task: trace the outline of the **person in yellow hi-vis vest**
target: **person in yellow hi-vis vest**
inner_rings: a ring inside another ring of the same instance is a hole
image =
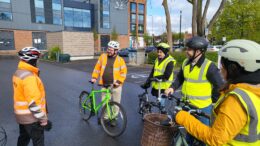
[[[17,144],[19,146],[27,146],[32,138],[33,146],[44,146],[44,129],[48,131],[51,129],[52,125],[48,119],[46,105],[47,105],[45,95],[45,91],[44,86],[39,76],[39,70],[37,67],[37,62],[40,56],[40,52],[37,48],[31,47],[26,47],[21,50],[17,53],[20,59],[18,66],[18,68],[13,76],[14,102],[14,111],[17,123],[19,124],[19,133],[20,133]]]
[[[216,103],[213,111],[215,119],[211,128],[203,124],[188,113],[184,111],[179,111],[176,115],[175,119],[178,124],[183,125],[188,132],[197,138],[209,145],[214,146],[230,145],[237,146],[260,146],[260,45],[255,42],[247,40],[233,40],[228,42],[219,52],[221,59],[221,71],[222,75],[227,82],[221,89],[221,95],[219,99]]]
[[[183,100],[189,100],[190,104],[200,109],[207,114],[211,114],[212,108],[212,102],[216,102],[220,94],[219,89],[223,83],[223,79],[221,77],[219,70],[216,65],[205,57],[205,53],[207,49],[208,43],[205,38],[196,36],[189,39],[186,43],[186,47],[187,47],[186,51],[187,59],[185,59],[179,72],[174,82],[170,88],[166,90],[166,94],[172,93],[182,85],[182,89],[181,91]],[[210,123],[209,119],[203,117],[199,117],[199,120],[205,124],[209,125]],[[189,144],[193,144],[194,139],[191,135],[187,135],[187,141]]]
[[[164,93],[165,89],[168,89],[171,85],[173,81],[174,77],[174,71],[173,73],[174,66],[176,63],[175,59],[170,55],[168,54],[170,47],[168,44],[164,43],[159,43],[156,48],[157,48],[157,51],[158,57],[155,61],[153,68],[146,82],[142,86],[142,88],[149,88],[151,83],[152,83],[152,95],[158,97],[158,92],[159,88],[161,89],[161,93]],[[162,79],[162,82],[160,83],[154,81],[152,82],[149,80],[152,78]],[[165,108],[164,110],[163,108],[162,113],[166,113]],[[161,102],[162,104],[165,102]]]

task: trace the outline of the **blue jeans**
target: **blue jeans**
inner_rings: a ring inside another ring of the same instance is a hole
[[[205,113],[209,115],[211,115],[212,111],[212,105],[209,106],[204,108],[200,109]],[[189,134],[187,134],[186,139],[189,145],[190,146],[192,146],[192,144],[195,138],[191,135]],[[201,117],[201,116],[197,119],[199,120],[206,125],[210,126],[210,120],[204,117]],[[202,146],[206,146],[206,144],[202,144],[204,145],[200,145]]]

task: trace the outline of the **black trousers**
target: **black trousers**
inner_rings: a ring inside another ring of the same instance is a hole
[[[28,124],[24,125],[20,124],[19,125],[20,134],[18,138],[17,146],[27,146],[29,143],[31,138],[34,146],[44,146],[44,128],[42,126],[41,127],[37,121],[36,123]]]

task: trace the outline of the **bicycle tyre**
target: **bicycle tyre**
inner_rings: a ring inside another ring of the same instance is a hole
[[[109,108],[109,110],[113,112],[113,107],[117,107],[118,109],[118,114],[114,114],[116,115],[115,118],[111,119],[108,119],[106,118],[107,108],[108,110],[107,105],[104,105],[102,109],[100,118],[101,120],[101,124],[104,130],[109,136],[113,137],[117,137],[121,135],[125,131],[127,123],[127,118],[126,113],[122,106],[118,103],[113,101],[108,102],[110,110]],[[118,124],[119,122],[119,117],[122,118],[122,124],[120,125]],[[112,126],[111,122],[117,122],[117,125],[116,126]],[[119,129],[119,130],[116,129],[120,128]],[[113,113],[112,114],[113,116]]]
[[[83,120],[88,121],[91,117],[93,115],[92,108],[93,110],[93,104],[91,98],[86,99],[88,100],[85,99],[89,96],[89,93],[86,91],[82,91],[79,97],[79,109],[81,117]],[[85,105],[89,105],[88,106],[91,110],[89,110],[83,107],[83,102],[86,100]]]

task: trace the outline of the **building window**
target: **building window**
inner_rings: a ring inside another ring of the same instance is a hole
[[[144,33],[144,25],[140,24],[138,26],[138,33]]]
[[[101,9],[100,15],[101,13],[101,28],[109,29],[110,27],[110,0],[100,0],[101,4],[101,8],[100,11]]]
[[[12,16],[11,5],[10,0],[0,0],[0,20],[10,21],[12,20]]]
[[[131,14],[131,23],[136,23],[136,14]]]
[[[136,13],[136,3],[131,2],[130,8],[131,10],[130,9],[131,13]]]
[[[62,20],[61,15],[62,14],[61,9],[61,0],[52,0],[52,4],[53,18],[53,24],[60,25],[62,24]]]
[[[135,34],[136,28],[136,24],[131,24],[131,29],[130,27],[131,32],[134,32]]]
[[[36,15],[35,13],[36,23],[45,23],[44,8],[44,1],[42,0],[34,0],[35,6],[35,11]]]
[[[138,13],[140,14],[144,14],[144,4],[138,4]]]
[[[144,24],[144,15],[140,15],[139,13],[138,18],[138,24]]]
[[[88,10],[73,8],[65,7],[64,10],[64,22],[65,26],[70,27],[87,28],[91,28],[91,19],[90,10]]]
[[[15,50],[14,43],[14,35],[13,31],[0,31],[0,50]]]

